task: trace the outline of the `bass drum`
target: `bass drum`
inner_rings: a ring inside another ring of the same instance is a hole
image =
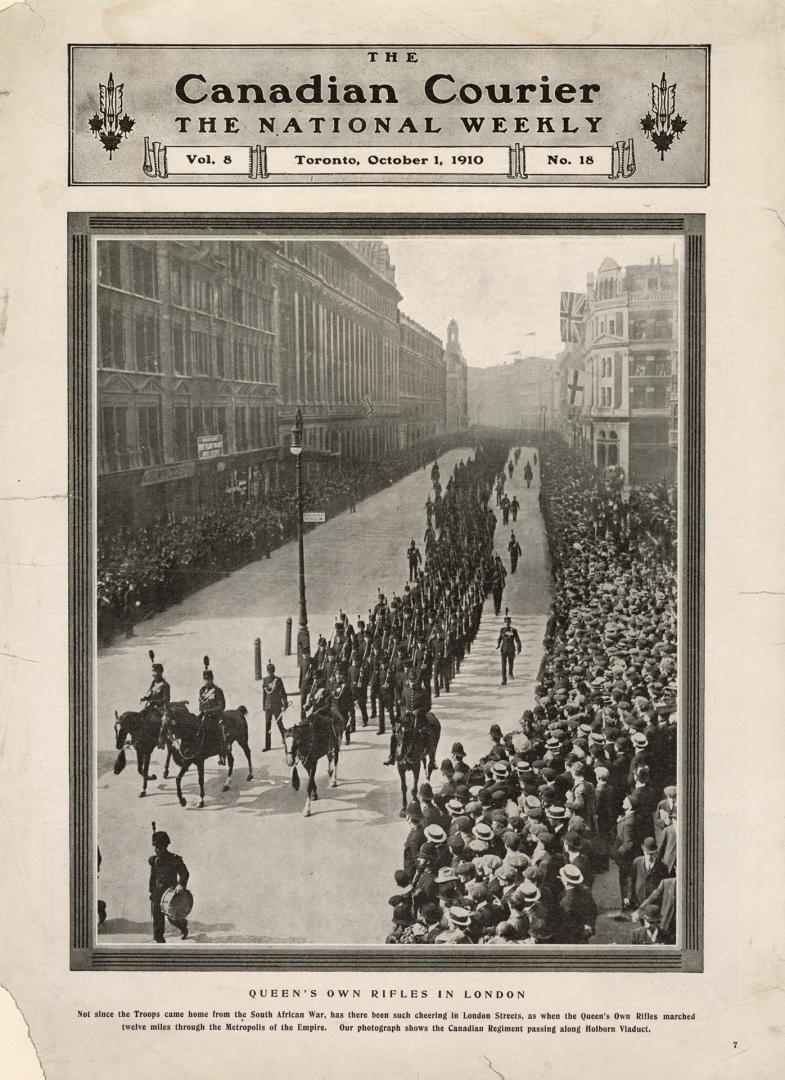
[[[175,921],[181,921],[187,917],[193,906],[193,898],[191,892],[186,889],[177,892],[174,887],[166,890],[161,897],[160,906],[163,913]]]

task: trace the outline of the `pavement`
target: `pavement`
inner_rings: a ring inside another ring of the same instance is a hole
[[[325,762],[316,773],[319,795],[309,818],[303,818],[304,790],[295,793],[276,731],[271,752],[264,754],[260,683],[254,680],[253,641],[262,639],[263,664],[272,659],[293,697],[296,686],[296,659],[284,655],[285,620],[291,616],[297,629],[297,544],[291,543],[195,593],[181,603],[137,625],[135,636],[98,652],[96,684],[97,816],[102,863],[98,894],[107,903],[108,919],[98,934],[98,943],[153,945],[147,886],[152,821],[171,835],[172,849],[186,859],[194,901],[190,938],[177,946],[188,949],[189,943],[372,944],[383,942],[391,927],[388,901],[408,828],[399,816],[401,795],[397,772],[383,765],[390,738],[377,735],[375,723],[359,730],[341,751],[337,788],[329,787]],[[494,616],[492,600],[487,601],[478,635],[450,692],[433,701],[442,726],[439,758],[459,739],[471,761],[488,752],[490,724],[513,730],[524,709],[531,706],[551,597],[551,579],[544,525],[538,508],[539,468],[529,490],[523,480],[523,465],[534,453],[525,447],[507,494],[517,494],[522,507],[513,526],[523,551],[515,576],[509,573],[500,616]],[[407,577],[406,547],[413,536],[422,547],[426,497],[431,490],[430,464],[306,533],[305,550],[308,613],[312,643],[321,631],[327,637],[341,608],[354,618],[374,604],[378,592],[401,593]],[[185,809],[178,804],[173,779],[163,781],[163,752],[154,752],[146,798],[140,798],[141,784],[131,752],[126,770],[115,777],[114,713],[136,708],[150,681],[149,648],[164,665],[174,699],[198,700],[203,655],[207,655],[229,706],[247,705],[254,777],[250,782],[241,750],[237,752],[231,789],[224,793],[225,770],[212,758],[205,767],[205,806],[200,810],[195,770],[184,776]],[[523,643],[513,681],[502,687],[497,637],[507,607]],[[602,915],[594,942],[629,940],[629,926]],[[602,908],[614,903],[614,872],[598,880],[594,893]],[[471,450],[459,448],[439,458],[443,480]],[[508,533],[499,514],[495,545],[508,567]]]

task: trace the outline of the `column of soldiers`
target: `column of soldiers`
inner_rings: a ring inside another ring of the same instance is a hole
[[[329,697],[331,708],[337,708],[345,722],[347,742],[356,729],[358,713],[363,726],[375,720],[380,736],[411,720],[413,695],[417,693],[417,711],[430,708],[434,698],[448,692],[477,633],[485,599],[499,575],[493,555],[493,536],[497,517],[487,508],[494,481],[506,458],[507,445],[495,444],[479,448],[472,460],[459,462],[443,487],[437,461],[430,472],[434,495],[427,498],[423,555],[413,537],[407,551],[409,578],[401,594],[389,598],[380,592],[374,607],[353,625],[342,611],[335,623],[330,641],[320,636],[300,686],[304,707],[312,705],[317,694]],[[387,764],[394,760],[395,744],[393,740]]]
[[[517,729],[505,735],[494,724],[487,753],[471,766],[459,742],[406,809],[410,827],[392,898],[393,928],[388,943],[580,944],[592,941],[598,916],[594,882],[602,877],[607,906],[617,911],[613,938],[647,946],[676,942],[677,801],[675,544],[674,521],[662,492],[640,490],[625,512],[618,512],[618,493],[599,488],[593,470],[573,461],[567,449],[553,441],[543,464],[541,498],[554,570],[554,602],[532,709],[524,710]]]

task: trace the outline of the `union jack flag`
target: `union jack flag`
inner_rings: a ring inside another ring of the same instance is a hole
[[[560,299],[560,337],[563,342],[582,343],[584,338],[584,317],[586,306],[586,294],[570,292],[562,292]]]

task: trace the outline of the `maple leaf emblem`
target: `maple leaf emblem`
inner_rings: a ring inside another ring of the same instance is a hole
[[[647,134],[654,130],[655,124],[654,119],[649,112],[640,121],[643,131],[647,133]]]
[[[100,140],[106,151],[108,151],[111,159],[113,152],[117,150],[120,145],[122,138],[120,134],[110,130],[110,131],[100,133]]]
[[[89,126],[95,137],[97,138],[100,131],[103,125],[102,117],[96,112],[89,120]]]
[[[677,114],[672,119],[671,124],[674,134],[675,132],[677,139],[686,127],[687,121]]]
[[[671,147],[674,137],[673,133],[664,132],[655,132],[652,136],[652,140],[656,150],[660,153],[661,161],[664,157],[664,153]]]
[[[119,120],[119,128],[125,138],[133,129],[135,122],[135,120],[129,117],[126,112]]]

